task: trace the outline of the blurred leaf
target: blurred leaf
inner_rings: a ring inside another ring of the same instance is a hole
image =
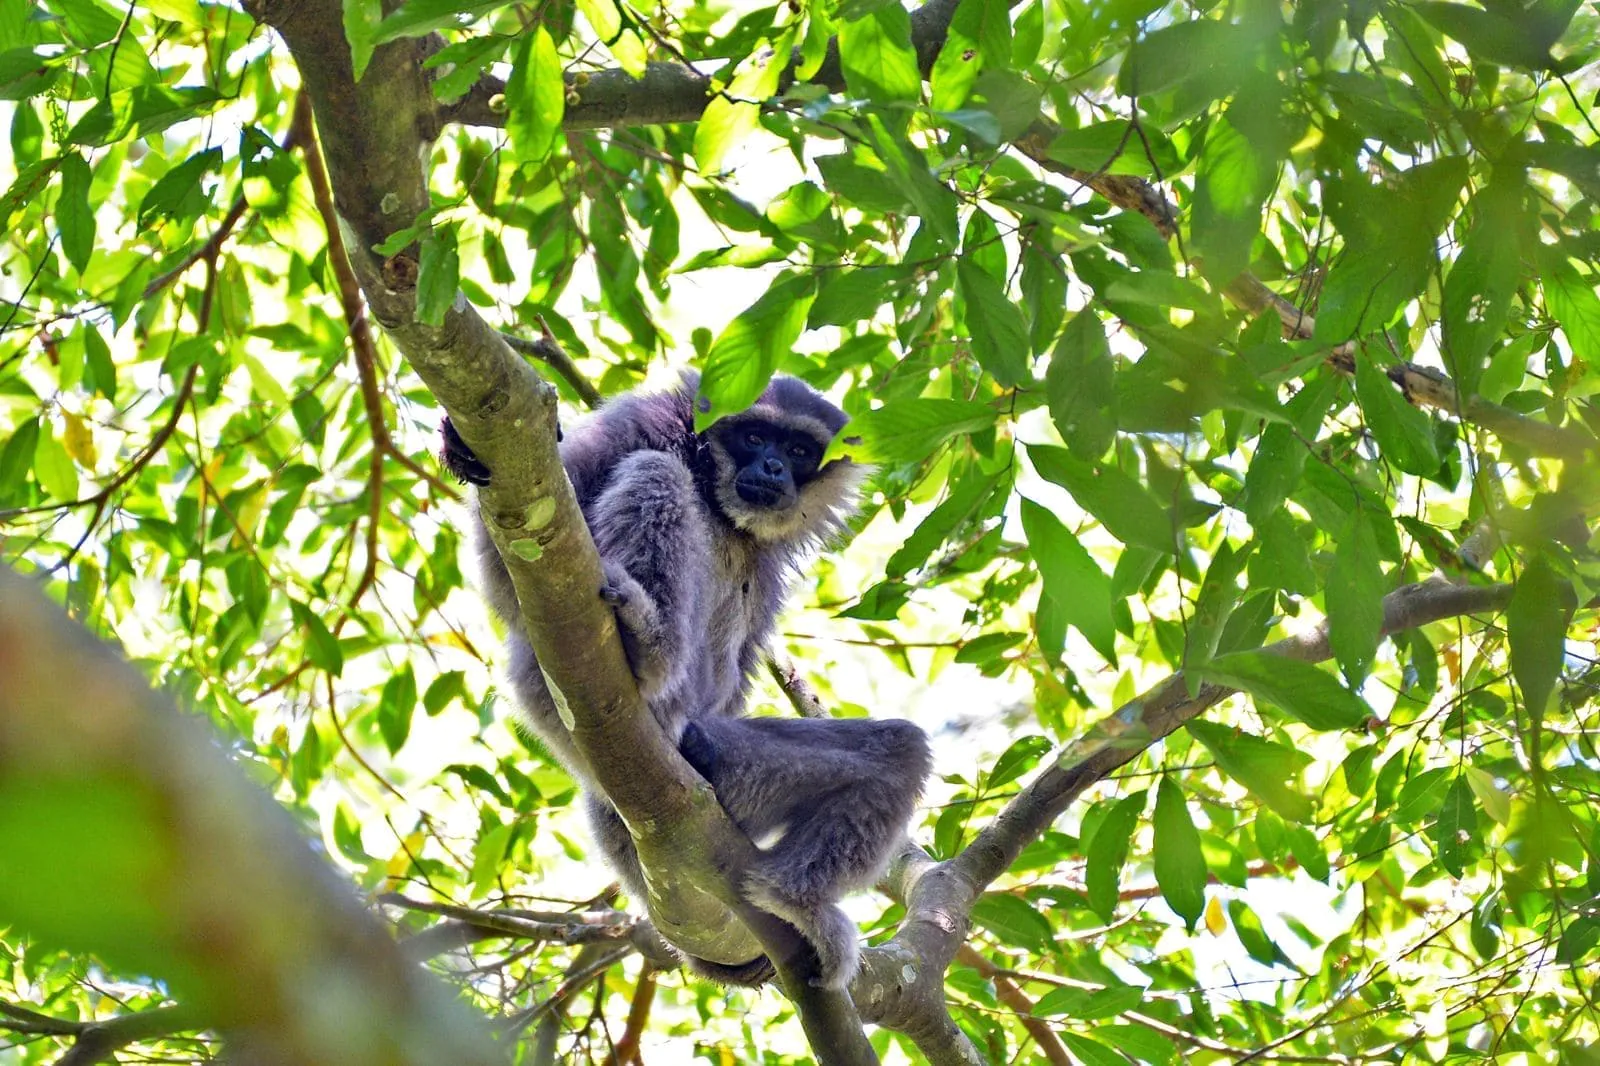
[[[1195,720],[1187,724],[1186,729],[1208,749],[1216,760],[1218,767],[1260,799],[1288,822],[1309,821],[1314,811],[1311,802],[1289,785],[1311,760],[1305,753],[1213,723]],[[1224,663],[1220,658],[1212,666]]]
[[[1383,623],[1384,580],[1379,564],[1378,550],[1368,516],[1358,508],[1352,515],[1350,524],[1338,539],[1325,595],[1330,644],[1345,676],[1352,685],[1358,685],[1367,675],[1380,642]]]
[[[1547,48],[1554,39],[1541,41],[1530,31],[1533,23],[1462,4],[1423,0],[1412,5],[1413,9],[1432,25],[1465,45],[1474,56],[1493,62],[1535,70],[1545,70],[1553,64]]]
[[[1566,630],[1570,612],[1564,605],[1563,588],[1543,555],[1536,555],[1528,563],[1519,577],[1506,613],[1506,621],[1512,671],[1532,721],[1532,730],[1537,733],[1555,687],[1565,653]]]
[[[391,755],[397,753],[408,737],[412,718],[417,702],[417,684],[411,667],[408,662],[392,674],[385,683],[381,692],[377,714],[377,720],[380,732]]]

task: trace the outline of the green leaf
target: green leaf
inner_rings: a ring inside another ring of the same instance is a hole
[[[1476,59],[1533,70],[1550,69],[1554,64],[1548,50],[1551,41],[1541,41],[1530,31],[1539,24],[1533,20],[1512,17],[1463,4],[1440,2],[1420,2],[1411,5],[1413,10],[1437,29],[1465,45]]]
[[[1128,854],[1132,833],[1146,805],[1147,793],[1141,790],[1122,799],[1111,806],[1088,845],[1085,874],[1086,892],[1091,909],[1105,922],[1112,921],[1118,901],[1120,874]]]
[[[1575,356],[1591,367],[1600,364],[1600,296],[1595,295],[1595,278],[1578,275],[1562,248],[1542,244],[1538,246],[1545,302],[1550,312],[1560,325]]]
[[[1032,558],[1043,579],[1044,594],[1052,599],[1069,625],[1079,630],[1094,648],[1110,663],[1116,664],[1115,633],[1109,580],[1072,533],[1046,507],[1024,497],[1021,502],[1021,516]]]
[[[337,640],[320,617],[301,601],[290,598],[290,607],[297,623],[306,630],[306,656],[313,666],[337,677],[342,672],[343,662],[342,651]]]
[[[1148,33],[1134,45],[1118,76],[1118,92],[1128,96],[1146,96],[1192,81],[1211,83],[1214,98],[1221,98],[1243,72],[1241,58],[1251,50],[1252,40],[1243,27],[1214,19],[1201,18],[1165,26]]]
[[[23,487],[27,473],[32,469],[41,431],[40,419],[36,417],[21,422],[0,450],[0,504],[10,500]]]
[[[1401,827],[1413,825],[1434,814],[1437,810],[1453,778],[1453,771],[1444,767],[1435,767],[1416,774],[1407,780],[1401,789],[1390,820]]]
[[[1543,555],[1534,555],[1518,579],[1506,613],[1506,619],[1512,670],[1536,731],[1548,706],[1564,658],[1566,633],[1570,612],[1564,604],[1564,589]]]
[[[335,808],[333,822],[333,836],[336,849],[348,860],[360,868],[373,860],[365,851],[361,836],[359,821],[343,801],[339,801]]]
[[[1357,351],[1356,356],[1355,390],[1367,425],[1384,457],[1403,471],[1421,476],[1431,476],[1438,473],[1441,460],[1436,446],[1432,420],[1425,413],[1409,404],[1384,371],[1377,366],[1365,351]]]
[[[1478,830],[1476,804],[1472,788],[1463,776],[1457,776],[1446,793],[1429,832],[1437,847],[1437,856],[1441,865],[1457,878],[1464,876],[1466,859],[1475,849],[1475,837]]]
[[[1477,392],[1486,357],[1505,326],[1522,271],[1519,247],[1524,226],[1523,205],[1524,176],[1518,171],[1511,178],[1497,171],[1490,183],[1473,199],[1478,218],[1444,281],[1442,300],[1442,334],[1445,359],[1463,398]]]
[[[1041,476],[1067,490],[1078,504],[1124,544],[1143,546],[1170,555],[1176,552],[1171,517],[1140,481],[1113,465],[1083,462],[1062,448],[1043,445],[1028,445],[1028,457]]]
[[[1092,1038],[1069,1032],[1062,1034],[1062,1039],[1068,1049],[1075,1058],[1086,1066],[1126,1066],[1126,1060],[1121,1053]]]
[[[761,395],[781,359],[789,354],[804,328],[816,291],[815,274],[783,272],[760,298],[734,318],[713,343],[703,365],[699,394],[711,402],[708,410],[696,411],[697,426],[704,427],[726,415],[745,410]]]
[[[404,37],[423,37],[443,29],[459,29],[467,21],[505,6],[504,0],[407,0],[383,19],[372,35],[372,44],[379,45]]]
[[[852,94],[881,103],[919,101],[921,92],[921,76],[918,69],[916,53],[911,42],[909,13],[896,2],[880,8],[865,16],[841,25],[838,34],[841,63],[847,86]]]
[[[981,366],[1002,386],[1015,387],[1030,379],[1028,327],[1021,312],[1009,299],[1002,285],[969,257],[964,256],[957,261],[957,291],[964,304],[964,317],[971,336],[973,352]]]
[[[1369,517],[1359,508],[1352,513],[1350,524],[1338,540],[1325,594],[1330,643],[1346,679],[1357,686],[1368,673],[1380,641],[1383,622],[1383,576],[1379,563],[1378,549]]]
[[[1186,671],[1211,660],[1216,653],[1224,631],[1240,599],[1237,579],[1253,549],[1253,544],[1238,549],[1224,541],[1215,552],[1201,584],[1196,600],[1194,613],[1188,622],[1184,661]],[[1190,690],[1194,692],[1198,683],[1197,679],[1191,681]]]
[[[85,269],[94,246],[96,226],[94,213],[89,200],[91,173],[89,166],[78,153],[63,155],[61,162],[62,189],[56,206],[56,219],[61,237],[62,250],[68,260],[81,275]]]
[[[1186,729],[1211,752],[1219,768],[1289,822],[1308,822],[1315,812],[1312,802],[1289,785],[1312,759],[1307,754],[1228,727],[1200,720],[1191,720]],[[1219,658],[1212,666],[1226,661]]]
[[[1199,834],[1192,820],[1186,799],[1180,787],[1170,775],[1163,775],[1158,787],[1153,821],[1154,835],[1154,875],[1166,902],[1184,921],[1191,934],[1205,907],[1205,888],[1208,878],[1208,871],[1202,850]]]
[[[1291,965],[1290,960],[1267,934],[1255,912],[1242,900],[1231,900],[1228,905],[1228,912],[1236,935],[1250,957],[1261,964],[1269,966],[1276,964]]]
[[[1277,181],[1280,159],[1289,146],[1285,118],[1279,115],[1280,93],[1276,79],[1264,76],[1252,78],[1230,106],[1226,116],[1207,131],[1196,177],[1193,216],[1194,241],[1208,276],[1223,284],[1248,267],[1251,249],[1260,228],[1263,206]]]
[[[912,206],[921,223],[927,226],[930,232],[950,248],[957,247],[959,234],[958,217],[959,200],[949,187],[931,172],[927,158],[922,151],[900,136],[892,132],[877,114],[868,114],[867,124],[872,136],[872,145],[885,166],[885,176]],[[877,196],[881,200],[884,195],[881,191]]]
[[[566,92],[561,63],[551,36],[542,24],[525,34],[515,53],[511,75],[506,85],[507,109],[506,127],[518,160],[531,163],[546,159],[557,142],[564,114]]]
[[[1371,711],[1357,694],[1344,687],[1332,675],[1312,664],[1263,651],[1246,651],[1220,656],[1201,668],[1200,673],[1208,680],[1242,690],[1256,698],[1274,704],[1299,721],[1315,730],[1336,730],[1354,728],[1370,717]]]
[[[1143,1002],[1145,989],[1136,985],[1116,984],[1097,989],[1064,987],[1051,989],[1037,1001],[1032,1012],[1037,1018],[1063,1015],[1086,1021],[1092,1021],[1111,1017],[1136,1008]]]
[[[1095,1031],[1098,1038],[1116,1048],[1124,1054],[1153,1066],[1170,1066],[1179,1060],[1176,1045],[1168,1038],[1143,1026],[1135,1024],[1111,1024],[1097,1026]]]
[[[390,754],[396,754],[404,744],[408,736],[414,711],[417,703],[417,687],[413,669],[407,662],[387,679],[381,692],[377,714],[377,722],[380,733]]]
[[[995,761],[984,782],[986,789],[993,791],[1019,778],[1036,764],[1053,746],[1047,737],[1031,734],[1016,741]]]
[[[464,702],[468,695],[465,683],[465,673],[459,670],[453,670],[439,674],[429,685],[423,697],[423,704],[426,714],[430,717],[436,716],[452,703],[459,700]]]
[[[845,455],[862,462],[909,462],[923,459],[952,437],[981,433],[995,425],[999,413],[988,405],[976,402],[933,398],[892,400],[881,407],[853,418],[840,438],[831,446],[829,454]]]
[[[145,194],[137,211],[138,226],[142,229],[149,227],[158,217],[178,221],[191,220],[198,217],[209,203],[202,187],[202,178],[222,166],[223,158],[222,148],[213,148],[196,155],[167,171]]]
[[[976,924],[993,934],[1003,943],[1041,953],[1050,951],[1053,945],[1054,933],[1047,919],[1025,900],[1015,895],[991,892],[983,895],[973,905],[971,917]]]
[[[455,226],[451,225],[436,228],[423,238],[420,245],[419,270],[416,292],[416,320],[422,324],[440,326],[460,293],[459,258]]]
[[[1045,377],[1045,392],[1051,416],[1061,437],[1073,454],[1081,459],[1095,460],[1103,455],[1114,438],[1117,426],[1115,370],[1102,322],[1092,309],[1085,308],[1073,316],[1052,353]]]
[[[761,104],[777,93],[781,77],[794,46],[797,24],[792,24],[772,42],[763,40],[740,64],[723,92],[713,97],[695,128],[694,153],[702,173],[720,170],[727,151],[754,130],[759,120]]]
[[[77,499],[79,487],[77,470],[65,448],[54,436],[52,424],[47,420],[40,423],[40,432],[36,442],[33,457],[33,471],[40,487],[53,501],[65,503]]]

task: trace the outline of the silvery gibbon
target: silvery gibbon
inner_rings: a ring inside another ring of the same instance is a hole
[[[671,391],[624,393],[564,434],[559,453],[601,558],[606,582],[598,594],[613,605],[627,658],[652,714],[689,763],[710,783],[726,812],[762,850],[739,888],[747,901],[795,926],[818,955],[818,983],[840,988],[853,977],[859,962],[858,931],[836,903],[845,893],[874,883],[903,835],[931,766],[927,738],[917,726],[900,720],[792,719],[744,716],[747,695],[791,583],[812,551],[839,531],[852,512],[863,468],[846,460],[822,461],[848,416],[800,379],[777,375],[752,407],[696,433],[693,419],[699,378],[690,372]],[[555,756],[586,784],[587,805],[596,838],[627,889],[641,899],[646,888],[633,843],[619,815],[592,784],[518,623],[518,607],[511,580],[479,517],[476,538],[485,596],[508,627],[509,680],[525,718]],[[446,419],[442,457],[448,469],[465,482],[486,486],[491,475]],[[774,975],[768,958],[732,965],[688,958],[695,971],[728,983],[758,986]]]

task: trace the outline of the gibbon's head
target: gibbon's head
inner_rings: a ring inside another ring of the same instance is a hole
[[[778,375],[749,410],[718,420],[702,436],[713,465],[712,489],[716,505],[734,526],[764,543],[823,538],[841,528],[854,509],[857,489],[868,470],[848,460],[821,462],[830,443],[849,416],[800,379]]]

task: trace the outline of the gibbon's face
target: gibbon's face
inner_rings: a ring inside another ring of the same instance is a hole
[[[758,417],[736,417],[718,425],[716,432],[719,442],[731,460],[734,470],[732,486],[740,501],[750,508],[780,512],[793,508],[799,498],[799,490],[816,475],[826,444],[807,431],[782,426]]]

